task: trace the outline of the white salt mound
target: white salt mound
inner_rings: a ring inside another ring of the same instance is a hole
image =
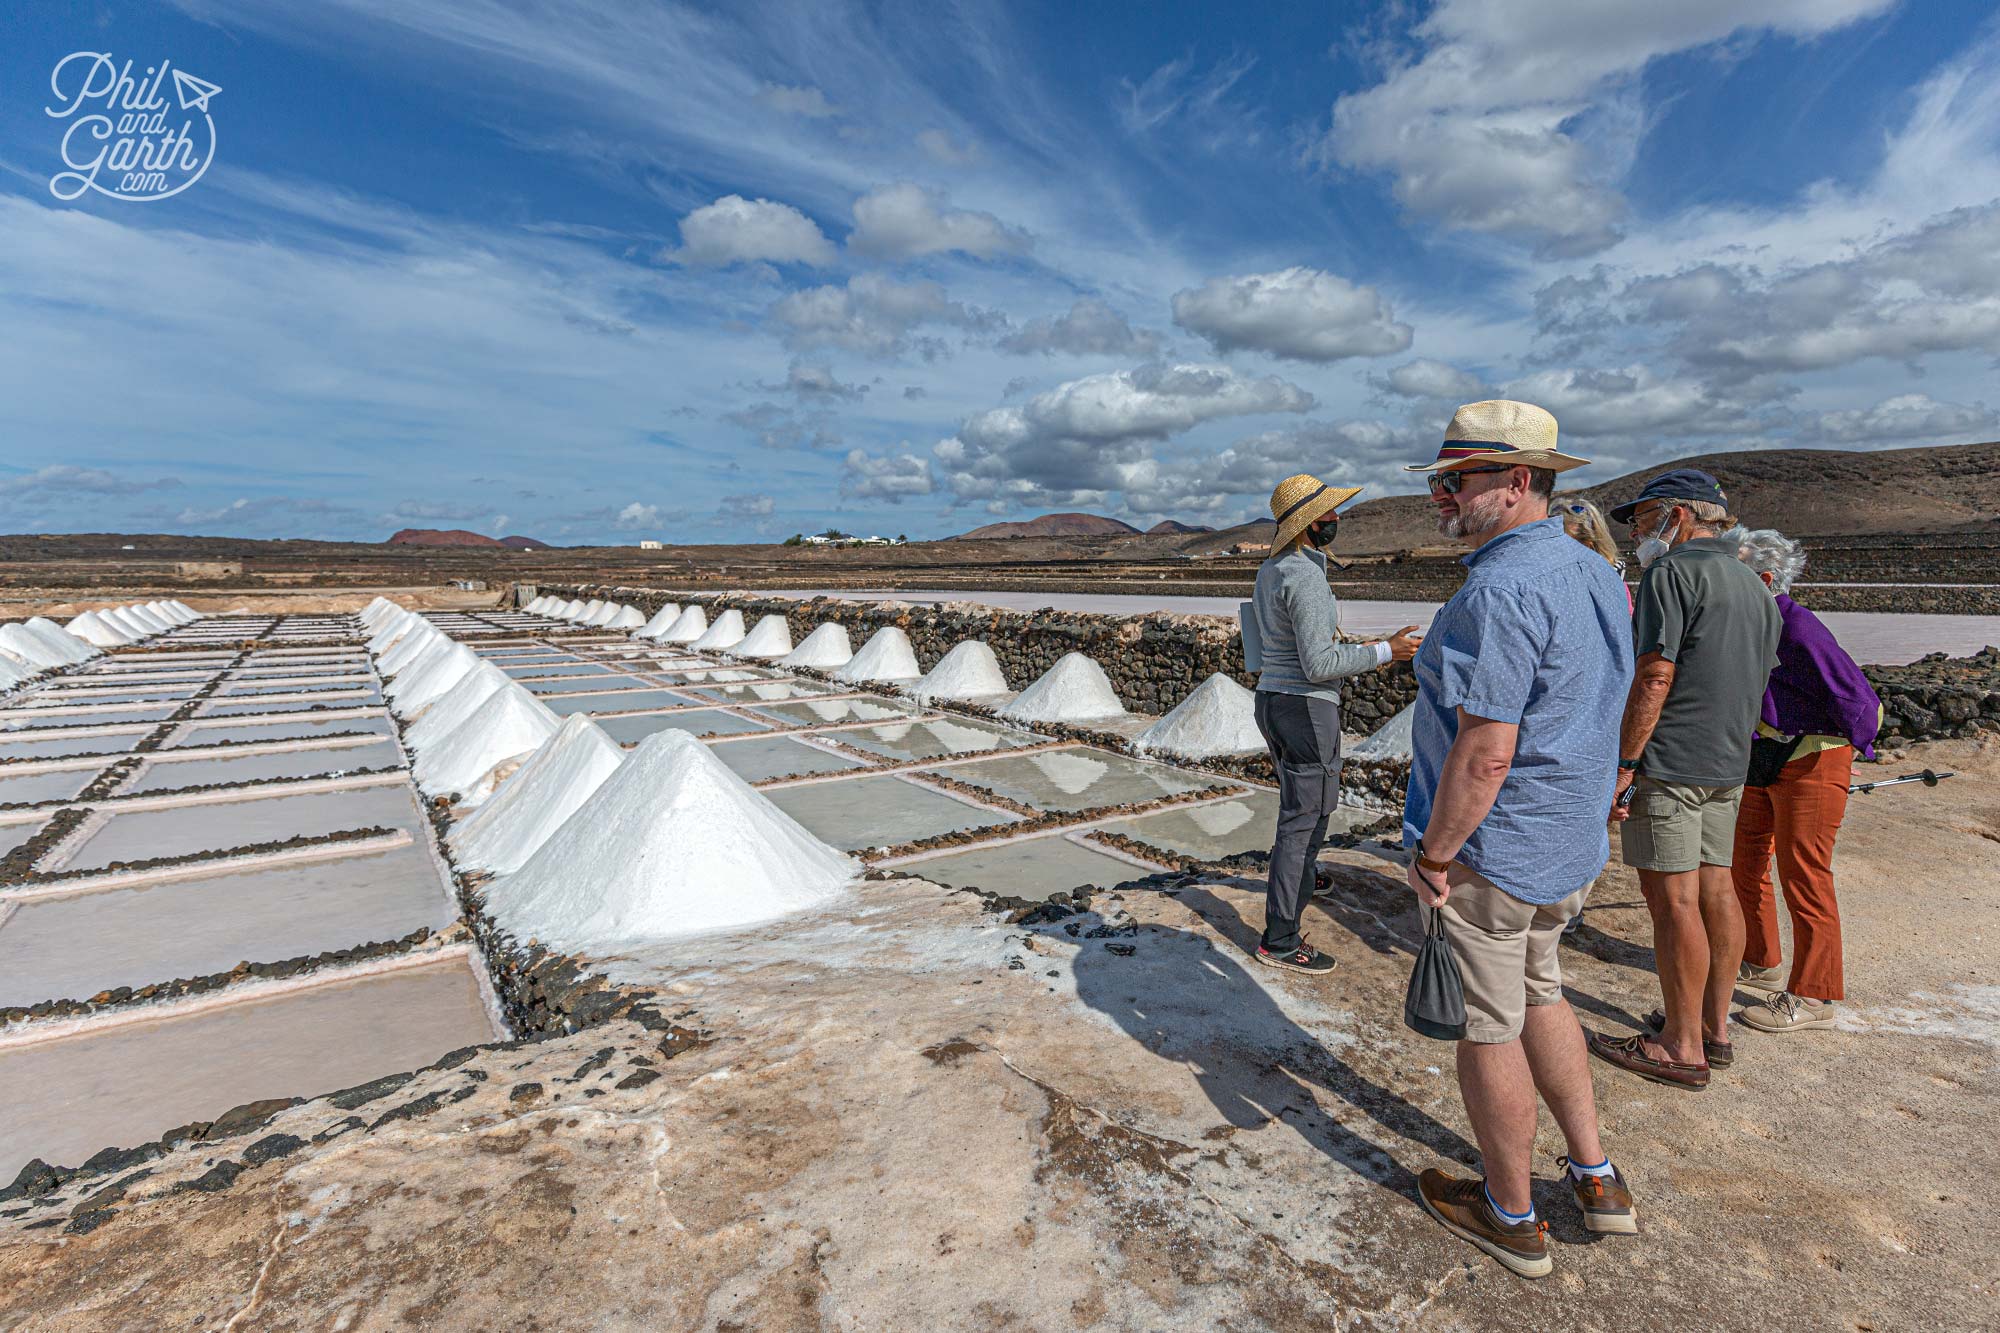
[[[171,603],[179,609],[188,617],[190,622],[205,618],[203,614],[187,604],[176,599]]]
[[[450,656],[459,646],[446,635],[434,631],[411,643],[407,641],[386,653],[378,665],[381,670],[392,674],[384,687],[384,692],[392,701],[411,687],[424,672]]]
[[[723,612],[712,622],[705,633],[691,643],[691,648],[697,651],[717,651],[731,647],[743,639],[745,635],[745,626],[740,612],[732,609]]]
[[[172,628],[171,624],[144,605],[135,604],[120,608],[120,613],[130,621],[141,626],[150,634],[157,634],[165,632]]]
[[[461,645],[452,642],[448,651],[420,669],[415,668],[391,683],[410,682],[390,705],[393,713],[412,724],[439,702],[468,675],[483,663],[476,655]]]
[[[1139,753],[1162,753],[1197,758],[1258,752],[1267,748],[1255,722],[1254,694],[1221,672],[1209,676],[1177,706],[1137,737],[1133,748]]]
[[[833,679],[846,683],[897,683],[914,681],[922,675],[907,634],[900,627],[888,626],[876,632],[848,662],[833,672]]]
[[[660,643],[692,644],[708,631],[708,623],[704,609],[698,605],[688,605],[668,629],[655,636]]]
[[[845,626],[834,622],[824,622],[817,626],[789,653],[779,659],[777,665],[785,667],[804,667],[822,670],[830,670],[842,666],[852,658],[853,654]]]
[[[606,601],[600,606],[596,612],[586,617],[583,623],[590,627],[597,628],[607,627],[612,619],[616,617],[620,608],[618,603]]]
[[[648,737],[517,871],[492,882],[486,901],[498,922],[522,941],[533,939],[558,950],[606,949],[701,932],[753,925],[807,910],[837,898],[859,872],[855,862],[817,840],[687,733],[669,730]]]
[[[1409,758],[1412,753],[1414,704],[1405,707],[1373,733],[1346,752],[1349,756],[1364,758]]]
[[[629,605],[621,605],[613,616],[605,622],[605,627],[614,630],[635,630],[642,627],[646,622],[646,616],[636,608]]]
[[[513,773],[520,763],[557,731],[559,723],[555,715],[526,690],[511,684],[491,693],[480,707],[434,745],[417,753],[411,771],[420,790],[430,796],[457,792],[460,805],[476,806],[491,796],[497,783]]]
[[[459,868],[506,874],[518,869],[621,764],[625,754],[587,714],[573,714],[469,817],[453,828],[447,839]]]
[[[1072,652],[1059,659],[1052,667],[999,712],[999,717],[1018,722],[1080,723],[1122,717],[1126,712],[1101,666],[1085,654]]]
[[[87,611],[67,622],[65,630],[101,649],[122,646],[133,641],[133,635],[109,622],[97,611]]]
[[[140,621],[134,618],[121,606],[100,612],[102,619],[118,631],[128,636],[128,641],[137,641],[151,636],[155,631]]]
[[[1010,689],[991,647],[983,641],[968,640],[955,645],[913,688],[912,692],[919,702],[928,702],[934,699],[965,700],[1006,694]]]
[[[420,754],[428,747],[440,741],[480,708],[491,695],[504,688],[524,689],[491,664],[480,659],[446,690],[439,694],[405,730],[405,741],[409,747]]]
[[[0,655],[0,691],[5,691],[39,673],[37,670],[9,656]]]
[[[782,657],[790,652],[793,647],[786,618],[782,615],[774,613],[765,616],[745,635],[728,650],[728,655],[735,657],[765,659]]]
[[[427,649],[440,640],[449,641],[447,637],[419,617],[404,636],[381,654],[377,662],[377,670],[385,676],[401,675]]]
[[[52,650],[74,664],[103,654],[103,650],[80,637],[70,633],[48,618],[36,616],[22,622],[21,628],[50,646]]]
[[[634,637],[645,639],[656,639],[673,625],[681,613],[680,604],[669,602],[664,604],[644,625],[634,632]]]
[[[380,622],[377,628],[367,642],[367,650],[372,657],[378,657],[409,634],[421,618],[405,612],[387,618]]]
[[[9,624],[0,627],[0,664],[10,667],[10,677],[4,684],[12,684],[25,677],[68,664],[68,660],[60,655],[21,625]]]

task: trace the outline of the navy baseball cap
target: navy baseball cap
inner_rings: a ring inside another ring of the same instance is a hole
[[[1657,500],[1701,501],[1727,507],[1726,497],[1718,481],[1711,475],[1698,469],[1678,468],[1661,473],[1648,481],[1636,499],[1613,508],[1610,512],[1611,519],[1623,524],[1629,524],[1635,511],[1647,501]]]

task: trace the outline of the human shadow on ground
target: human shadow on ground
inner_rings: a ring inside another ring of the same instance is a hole
[[[1177,896],[1230,939],[1222,945],[1203,932],[1158,925],[1143,926],[1130,936],[1104,941],[1088,938],[1102,921],[1090,912],[1041,929],[1040,934],[1067,934],[1066,926],[1079,925],[1080,947],[1073,964],[1078,996],[1158,1057],[1185,1065],[1226,1123],[1207,1135],[1219,1141],[1281,1118],[1333,1161],[1405,1198],[1415,1199],[1415,1172],[1396,1157],[1391,1140],[1370,1136],[1350,1126],[1358,1114],[1392,1137],[1417,1143],[1442,1157],[1467,1166],[1477,1161],[1476,1148],[1455,1130],[1359,1072],[1319,1036],[1300,1025],[1246,967],[1242,924],[1228,903],[1196,888]],[[1131,946],[1130,955],[1108,945]]]

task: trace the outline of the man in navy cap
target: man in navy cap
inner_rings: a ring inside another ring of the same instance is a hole
[[[1717,479],[1697,469],[1674,469],[1650,479],[1637,498],[1610,511],[1634,531],[1642,573],[1632,622],[1637,668],[1622,720],[1615,806],[1625,863],[1637,870],[1654,926],[1656,964],[1665,1003],[1645,1032],[1617,1040],[1592,1033],[1589,1049],[1601,1059],[1656,1082],[1692,1089],[1706,1088],[1712,1070],[1734,1059],[1726,1023],[1745,943],[1745,927],[1730,873],[1736,817],[1753,737],[1783,624],[1769,591],[1718,535],[1734,522]]]

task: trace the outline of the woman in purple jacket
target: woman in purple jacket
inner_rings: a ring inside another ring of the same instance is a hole
[[[1732,876],[1745,918],[1747,942],[1737,985],[1768,998],[1741,1011],[1742,1022],[1761,1031],[1782,1032],[1834,1027],[1831,1002],[1844,998],[1841,932],[1832,865],[1835,840],[1846,808],[1855,755],[1871,758],[1882,715],[1881,702],[1862,672],[1817,616],[1788,597],[1788,590],[1806,562],[1799,544],[1776,531],[1736,528],[1723,537],[1738,544],[1738,555],[1772,588],[1783,622],[1777,665],[1770,674],[1735,833]],[[1793,930],[1795,955],[1788,975],[1784,972],[1770,871],[1774,853]]]

